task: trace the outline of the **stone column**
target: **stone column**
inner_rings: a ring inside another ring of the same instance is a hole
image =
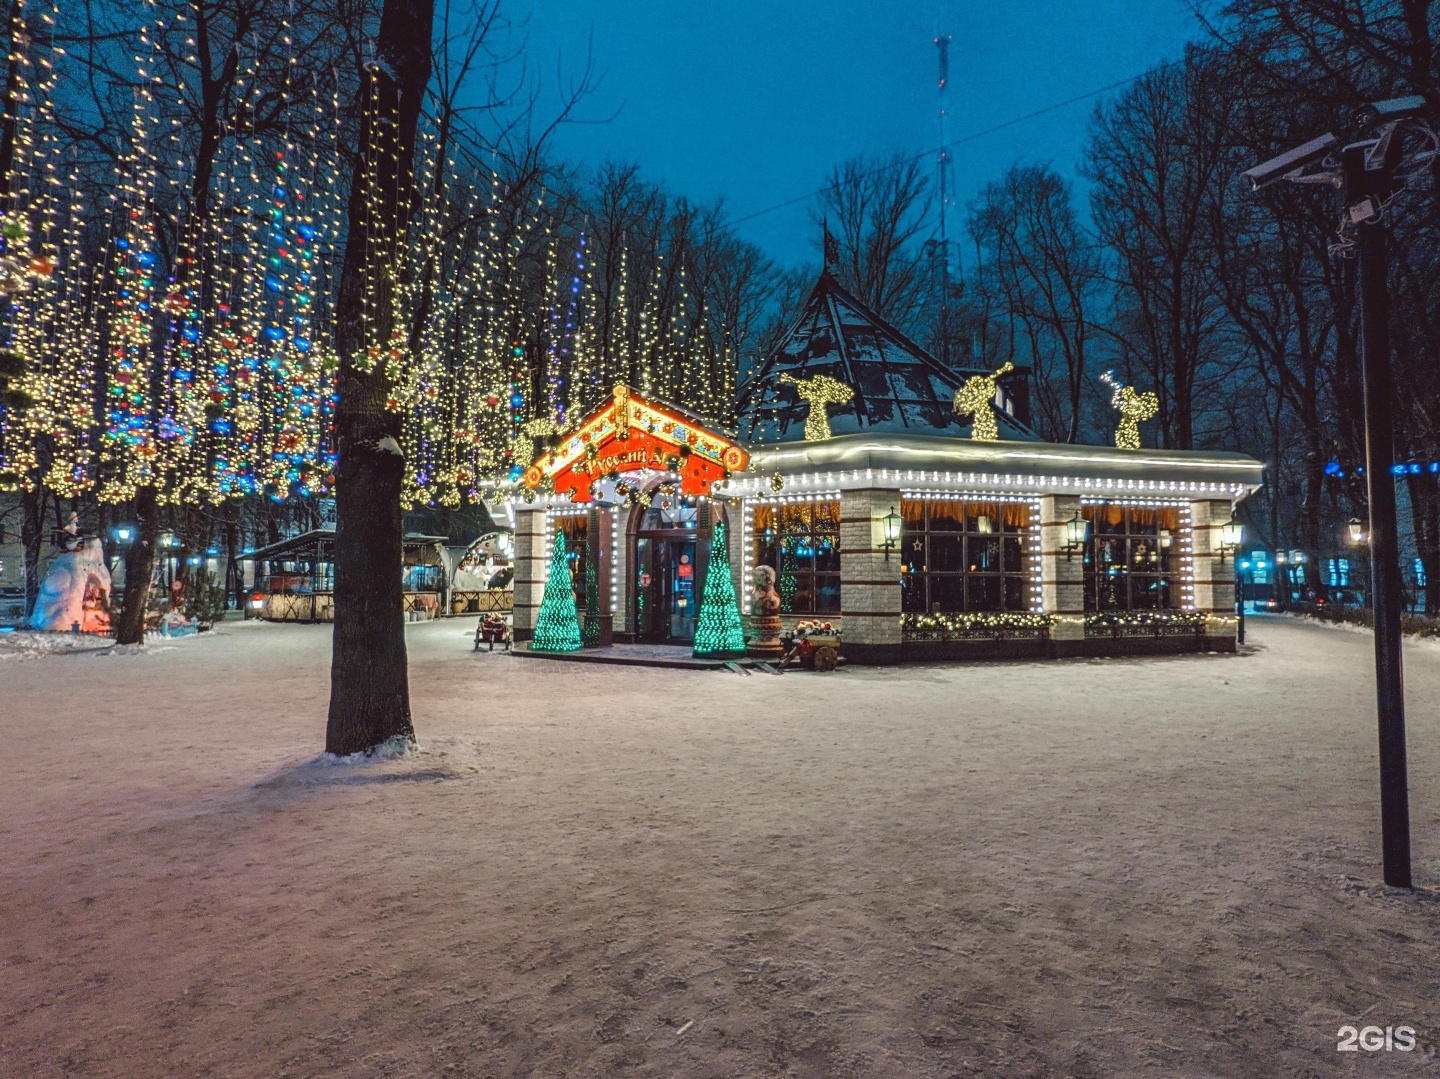
[[[516,507],[515,555],[513,630],[514,641],[521,642],[531,640],[542,599],[548,567],[546,556],[546,512],[544,508],[522,504]]]
[[[1239,552],[1226,552],[1223,562],[1221,557],[1222,529],[1232,518],[1232,503],[1225,499],[1197,501],[1190,503],[1195,604],[1197,610],[1207,615],[1206,626],[1207,646],[1221,650],[1234,650],[1238,621],[1235,614],[1235,560]]]
[[[841,616],[843,620],[843,650],[847,657],[859,663],[892,664],[900,662],[902,652],[900,622],[902,601],[899,546],[887,553],[879,542],[879,520],[892,510],[901,513],[901,492],[897,489],[877,488],[842,492],[840,534],[841,590]]]
[[[614,522],[618,509],[612,506],[605,506],[598,510],[600,566],[599,584],[603,643],[607,647],[613,644],[616,616],[613,608],[615,561],[617,554],[614,544]]]
[[[612,541],[612,573],[614,577],[615,590],[612,599],[614,604],[613,617],[613,634],[620,640],[629,640],[629,634],[633,634],[635,627],[631,624],[632,608],[632,587],[630,562],[632,551],[628,528],[633,510],[629,505],[621,504],[610,508],[607,527],[611,529]],[[618,537],[615,536],[615,528],[618,521]]]
[[[1057,617],[1049,632],[1058,652],[1063,653],[1075,647],[1064,642],[1084,641],[1084,551],[1065,551],[1069,541],[1069,523],[1081,508],[1079,496],[1051,495],[1041,497],[1041,570],[1042,602],[1046,612]]]

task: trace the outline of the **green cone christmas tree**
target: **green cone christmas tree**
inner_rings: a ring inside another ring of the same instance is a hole
[[[544,593],[530,647],[532,651],[553,652],[569,652],[579,650],[582,646],[580,629],[567,559],[566,541],[563,531],[557,530],[552,548],[552,554]]]
[[[725,525],[721,521],[715,525],[710,559],[694,638],[693,655],[703,658],[736,658],[745,656],[745,638],[731,571]]]

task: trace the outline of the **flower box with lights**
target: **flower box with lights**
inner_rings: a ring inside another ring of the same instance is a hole
[[[963,612],[944,614],[904,614],[901,619],[902,633],[906,641],[998,640],[1044,640],[1055,620],[1052,615],[1040,613],[1014,612]]]
[[[1207,615],[1198,611],[1154,610],[1092,612],[1085,616],[1085,637],[1145,637],[1190,636],[1204,634]]]

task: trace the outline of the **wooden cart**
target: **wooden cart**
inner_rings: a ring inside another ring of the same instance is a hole
[[[798,664],[806,669],[811,669],[822,672],[834,671],[841,657],[841,640],[839,636],[833,635],[813,634],[794,638],[782,662],[784,666]]]
[[[482,643],[488,644],[488,650],[493,652],[495,643],[501,643],[506,651],[509,651],[511,642],[510,628],[502,617],[492,615],[481,619],[476,630],[474,645],[474,650],[479,651]]]

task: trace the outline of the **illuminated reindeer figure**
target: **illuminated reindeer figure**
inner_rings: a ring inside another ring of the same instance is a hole
[[[1007,362],[992,374],[971,376],[954,394],[953,408],[955,413],[962,416],[969,415],[973,416],[971,438],[975,440],[994,441],[999,439],[998,425],[991,405],[997,392],[997,384],[999,379],[1014,369],[1013,363]]]
[[[827,404],[846,404],[853,399],[854,389],[834,378],[826,375],[819,375],[806,379],[798,379],[787,373],[781,373],[779,382],[795,385],[798,397],[808,403],[810,407],[804,429],[805,439],[811,441],[825,440],[833,436],[827,414]]]
[[[1121,417],[1115,433],[1115,443],[1118,448],[1136,451],[1142,447],[1139,423],[1152,418],[1157,414],[1159,404],[1157,395],[1150,391],[1138,393],[1133,386],[1122,386],[1113,377],[1113,371],[1107,371],[1101,376],[1102,380],[1112,387],[1111,406],[1120,411]]]

